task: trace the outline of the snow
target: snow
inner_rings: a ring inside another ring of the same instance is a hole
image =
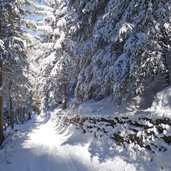
[[[77,130],[74,125],[63,126],[61,122],[55,123],[59,120],[54,116],[60,112],[58,110],[44,115],[49,118],[44,118],[40,116],[34,116],[32,120],[23,125],[17,126],[17,130],[8,134],[0,152],[0,170],[7,171],[14,170],[33,171],[39,170],[46,171],[71,170],[78,171],[82,170],[99,171],[130,171],[151,170],[157,171],[162,170],[171,171],[170,156],[170,140],[167,142],[161,139],[171,135],[171,126],[166,124],[155,125],[149,120],[158,118],[171,117],[171,87],[168,87],[157,94],[156,98],[151,96],[155,95],[149,91],[146,97],[138,96],[133,98],[129,101],[127,97],[141,93],[146,89],[139,78],[150,75],[157,78],[155,74],[161,73],[166,70],[162,61],[164,48],[158,42],[165,38],[163,35],[166,34],[169,42],[171,26],[169,20],[170,15],[163,16],[168,12],[165,6],[161,7],[160,3],[153,3],[149,2],[146,9],[146,3],[134,0],[130,1],[109,0],[109,2],[101,4],[99,0],[89,2],[85,1],[63,2],[59,0],[60,4],[56,4],[58,9],[40,6],[48,12],[40,11],[40,14],[46,14],[43,20],[37,23],[39,31],[45,31],[47,35],[47,40],[42,45],[38,45],[35,39],[31,38],[31,42],[37,44],[29,55],[30,71],[34,75],[31,79],[31,84],[33,84],[35,89],[35,93],[40,93],[43,100],[47,101],[47,105],[41,104],[42,109],[50,107],[59,100],[54,97],[60,88],[58,84],[60,78],[60,74],[63,70],[62,64],[64,59],[69,66],[66,72],[69,76],[68,83],[68,87],[77,85],[72,89],[74,100],[80,104],[74,108],[72,105],[67,109],[61,112],[65,116],[70,115],[69,119],[77,115],[80,117],[96,118],[129,117],[133,119],[129,122],[137,122],[151,128],[146,130],[142,127],[136,129],[136,133],[132,131],[126,122],[118,123],[114,126],[107,126],[103,121],[94,126],[97,123],[90,123],[85,121],[85,125],[78,125]],[[132,135],[142,139],[143,145],[142,148],[135,142],[119,145],[111,138],[116,131],[122,137],[126,138]],[[155,100],[150,108],[143,111],[139,105],[150,103],[150,98],[155,98]],[[114,99],[119,101],[120,96],[125,103],[118,107],[114,105]],[[90,132],[83,133],[79,126],[85,128],[93,126]],[[35,26],[35,23],[25,19],[25,23]],[[26,43],[17,38],[15,42],[21,42],[26,49]],[[4,43],[0,39],[0,47],[4,49]],[[143,147],[150,144],[151,151],[144,148]],[[138,117],[147,117],[149,121],[141,119]],[[166,152],[162,151],[162,147],[167,147]],[[152,15],[150,11],[155,7],[156,8]],[[151,88],[155,83],[154,79],[150,86]],[[101,129],[107,130],[106,135]],[[53,0],[47,2],[53,4]],[[169,44],[165,46],[170,48]],[[29,39],[30,35],[26,35]]]
[[[42,66],[45,67],[47,66],[47,64],[53,65],[54,60],[55,62],[56,57],[56,53],[54,52],[52,53],[48,56],[46,57],[42,63]]]
[[[51,26],[47,26],[43,25],[45,26],[37,26],[38,31],[43,31],[48,33],[52,33],[52,31],[53,31]]]
[[[25,50],[27,46],[26,41],[20,38],[14,36],[13,39],[14,43],[15,41],[19,44],[20,42],[20,47],[22,45]]]
[[[146,40],[145,35],[144,33],[140,32],[141,33],[137,33],[135,36],[131,36],[126,42],[124,46],[124,49],[128,51],[129,49],[130,51],[133,50],[137,45],[137,47],[142,45]]]
[[[57,21],[57,25],[58,27],[62,27],[66,25],[66,21],[65,18],[63,18]]]
[[[65,33],[63,32],[62,31],[59,39],[58,38],[55,44],[54,49],[57,49],[62,48],[62,42],[64,41],[65,37]]]
[[[101,100],[97,101],[91,100],[92,101],[83,102],[78,104],[73,100],[68,108],[61,113],[72,116],[76,115],[85,116],[103,116],[101,117],[110,116],[133,116],[137,115],[138,116],[145,117],[164,118],[162,117],[170,118],[171,116],[171,86],[168,86],[163,90],[157,93],[151,106],[147,108],[145,107],[149,105],[150,101],[148,101],[151,97],[150,93],[148,93],[145,97],[137,96],[132,99],[131,99],[124,104],[119,106],[114,104],[112,96],[109,96]],[[141,103],[142,109],[140,106]],[[150,126],[150,123],[147,124]]]
[[[4,44],[4,43],[0,38],[0,49],[4,50],[5,49]],[[0,57],[1,57],[1,56],[0,55]]]
[[[54,112],[50,113],[44,117],[34,115],[32,120],[22,125],[17,125],[15,131],[8,136],[4,143],[3,147],[0,151],[0,170],[7,171],[13,170],[14,171],[53,171],[127,171],[160,171],[158,170],[170,171],[171,167],[170,160],[170,148],[164,152],[157,152],[153,153],[133,144],[125,144],[125,147],[116,145],[107,135],[101,139],[95,138],[92,133],[87,132],[84,134],[79,130],[75,128],[75,126],[71,125],[67,127],[62,127],[60,121],[57,122],[55,114],[60,110],[55,110]],[[141,136],[144,133],[140,130],[137,135]],[[169,129],[171,127],[165,126]]]
[[[117,156],[112,159],[105,159],[105,157],[103,162],[99,160],[97,153],[98,148],[105,152],[102,146],[100,145],[104,145],[100,142],[95,142],[92,137],[88,135],[84,135],[81,133],[76,131],[72,126],[65,129],[60,127],[60,125],[57,126],[52,119],[43,119],[39,116],[34,118],[26,124],[22,126],[18,126],[17,129],[12,136],[8,139],[4,149],[0,150],[0,170],[7,171],[13,170],[14,171],[18,171],[19,168],[22,171],[39,171],[37,170],[46,171],[63,171],[61,170],[68,171],[97,171],[112,171],[116,169],[117,171],[128,170],[135,171],[135,167],[132,163],[128,163],[123,159]],[[102,157],[107,154],[98,154]],[[114,163],[117,162],[117,163],[114,169]]]
[[[114,128],[110,126],[106,127],[103,122],[97,123],[98,128],[104,128],[109,131],[105,136],[104,133],[99,131],[97,133],[97,128],[92,127],[92,132],[94,129],[94,133],[87,131],[85,134],[73,125],[63,126],[62,120],[58,120],[56,116],[62,110],[56,109],[55,111],[47,113],[46,115],[38,115],[40,116],[33,115],[33,119],[22,125],[16,125],[16,130],[8,135],[0,151],[0,170],[7,171],[11,170],[16,171],[20,168],[21,171],[59,171],[63,170],[68,171],[131,171],[158,171],[162,170],[167,171],[171,170],[170,156],[171,150],[169,145],[157,138],[171,135],[171,126],[167,124],[163,124],[157,125],[163,128],[163,132],[159,133],[158,128],[152,125],[152,123],[147,120],[139,120],[139,123],[152,127],[147,130],[147,133],[155,132],[149,137],[143,138],[143,142],[146,144],[150,143],[154,143],[154,146],[151,145],[152,152],[133,143],[126,143],[122,146],[117,145],[110,137],[110,133],[120,132],[120,135],[124,137],[128,134],[132,133],[128,125],[118,123]],[[112,105],[112,97],[110,96],[98,102],[93,101],[80,104],[73,112],[71,107],[63,113],[73,115],[76,114],[97,117],[101,116],[106,117],[113,115],[118,116],[119,110]],[[152,107],[144,111],[139,111],[140,115],[137,112],[137,116],[147,117],[147,112],[150,112],[149,116],[155,118],[170,117],[170,100],[171,85],[157,94],[155,101],[152,105]],[[141,128],[137,130],[137,137],[145,137],[145,132]],[[93,126],[93,124],[89,122],[85,122],[84,129],[88,126]],[[160,146],[166,147],[167,151],[159,151]],[[126,110],[123,116],[130,116]],[[136,116],[136,110],[133,114]],[[102,136],[102,138],[97,138]]]
[[[0,38],[0,46],[3,46],[4,44],[4,43]]]
[[[114,106],[112,102],[112,97],[110,96],[100,101],[88,102],[83,103],[79,105],[78,109],[71,113],[71,111],[68,111],[72,114],[71,115],[75,114],[84,115],[94,115],[92,116],[96,115],[100,116],[109,115],[107,116],[114,114]]]
[[[123,41],[122,38],[123,35],[126,34],[128,33],[126,32],[131,32],[133,29],[134,27],[135,26],[129,23],[124,23],[119,30],[119,33],[120,41]]]
[[[153,117],[155,114],[155,116],[164,117],[169,117],[170,119],[171,115],[171,111],[170,113],[171,109],[171,86],[166,87],[164,90],[163,90],[157,93],[156,98],[153,103],[150,109],[149,110],[153,111],[152,113]]]

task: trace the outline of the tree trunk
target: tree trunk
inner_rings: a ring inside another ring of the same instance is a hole
[[[0,88],[2,85],[2,61],[0,59]]]
[[[55,106],[53,107],[57,108],[57,85],[58,84],[54,85],[55,90],[54,93],[54,98]]]
[[[21,117],[22,113],[22,109],[23,108],[19,107],[18,118],[20,124],[22,121],[22,115]]]
[[[4,139],[3,128],[3,98],[4,97],[0,96],[0,143],[1,145]]]
[[[25,109],[26,108],[22,107],[21,114],[21,123],[24,124],[25,118]]]
[[[63,110],[66,109],[67,97],[67,93],[66,88],[67,90],[67,85],[65,76],[64,75],[62,82],[62,108]]]
[[[30,95],[29,99],[29,103],[28,112],[28,117],[29,121],[31,118],[31,114],[33,109],[32,108],[33,100],[32,102],[32,97]]]
[[[12,104],[12,98],[10,96],[10,125],[13,130],[14,128],[14,116]]]
[[[168,81],[167,79],[169,85],[171,85],[171,50],[167,52],[166,55],[166,64],[165,64],[168,71],[168,79],[167,77]]]
[[[0,96],[0,143],[1,145],[4,139],[3,128],[3,98],[4,97]],[[0,61],[0,88],[2,85],[2,61]]]
[[[28,120],[31,120],[31,112],[29,110],[28,115]]]

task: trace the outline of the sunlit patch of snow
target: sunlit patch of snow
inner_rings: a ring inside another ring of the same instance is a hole
[[[171,87],[169,87],[171,86],[167,87],[163,90],[157,93],[156,98],[152,105],[150,109],[147,109],[151,111],[152,116],[168,117],[170,117],[171,115]]]
[[[27,123],[23,125],[18,125],[16,133],[14,135],[6,145],[5,148],[7,149],[0,150],[0,156],[6,156],[5,160],[2,160],[0,157],[0,170],[7,171],[11,170],[18,171],[18,167],[22,171],[28,170],[29,171],[39,171],[37,170],[46,171],[81,171],[141,171],[145,171],[149,170],[154,171],[157,169],[163,168],[167,171],[171,166],[168,159],[169,159],[170,151],[165,152],[159,152],[154,155],[148,151],[133,144],[125,144],[125,147],[116,145],[110,138],[105,138],[100,140],[95,138],[92,133],[88,133],[84,134],[79,130],[76,129],[75,126],[71,125],[68,127],[61,127],[60,123],[56,124],[56,116],[57,112],[61,112],[61,109],[56,109],[55,111],[46,115],[33,116],[33,119]],[[170,125],[163,125],[167,131],[170,131]],[[138,135],[140,136],[143,132],[139,129]],[[162,160],[165,155],[164,161]],[[9,161],[5,163],[5,161]]]

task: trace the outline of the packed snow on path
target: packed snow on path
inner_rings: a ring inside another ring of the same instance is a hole
[[[171,167],[170,160],[171,148],[164,152],[157,152],[153,154],[152,152],[139,147],[134,144],[127,144],[126,148],[115,144],[113,140],[107,135],[102,139],[95,138],[93,133],[84,133],[79,129],[72,125],[64,128],[60,124],[55,117],[56,111],[48,115],[50,118],[44,118],[36,115],[29,121],[23,125],[16,126],[16,130],[8,135],[0,151],[0,171],[150,171],[170,171]]]
[[[96,153],[95,148],[90,150],[90,142],[92,142],[92,137],[81,133],[73,134],[74,128],[70,127],[67,129],[62,128],[58,125],[57,127],[53,119],[46,119],[44,120],[40,117],[35,116],[32,120],[22,126],[18,126],[17,132],[16,130],[15,133],[8,137],[5,143],[4,148],[0,150],[0,171],[112,171],[116,170],[118,171],[129,170],[133,171],[136,170],[134,165],[129,163],[118,157],[111,159],[107,159],[101,160],[95,155],[93,158],[91,151],[93,151],[94,155]],[[101,149],[101,153],[103,153],[104,147]],[[100,145],[97,143],[94,147]]]

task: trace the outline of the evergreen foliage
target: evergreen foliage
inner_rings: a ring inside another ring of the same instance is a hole
[[[165,1],[143,1],[139,0],[123,1],[112,0],[104,1],[83,1],[76,0],[72,1],[47,1],[47,4],[51,9],[50,13],[45,17],[41,27],[45,31],[43,39],[43,53],[38,61],[44,63],[41,70],[44,75],[48,75],[46,82],[42,87],[42,92],[46,92],[45,94],[48,105],[52,104],[50,93],[55,95],[56,89],[60,92],[60,75],[62,75],[61,65],[64,61],[67,72],[67,90],[68,98],[74,97],[76,101],[84,101],[92,99],[99,100],[107,96],[112,94],[115,102],[120,103],[138,95],[142,96],[151,92],[155,93],[168,85],[168,64],[166,59],[170,50],[170,33],[171,29],[170,22],[170,14],[169,0]],[[61,95],[57,98],[61,100]]]

